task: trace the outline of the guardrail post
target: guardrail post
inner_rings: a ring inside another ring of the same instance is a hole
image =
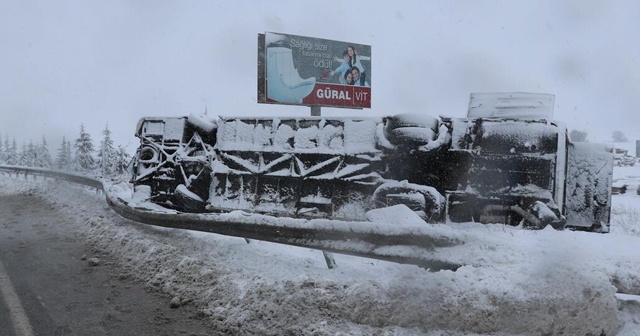
[[[328,268],[330,269],[334,269],[337,266],[333,253],[329,252],[323,251],[323,255]]]

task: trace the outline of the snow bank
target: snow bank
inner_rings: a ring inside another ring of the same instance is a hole
[[[212,331],[232,335],[509,335],[565,334],[570,335],[615,335],[621,322],[625,323],[619,335],[633,335],[638,326],[639,308],[630,302],[618,303],[615,292],[640,290],[640,256],[636,252],[640,237],[613,229],[610,235],[548,230],[528,231],[520,228],[470,223],[442,225],[442,229],[458,231],[466,244],[434,251],[434,257],[445,261],[466,264],[456,272],[446,271],[431,273],[414,266],[336,255],[337,269],[327,270],[320,251],[256,241],[247,244],[243,239],[203,233],[151,227],[122,219],[109,210],[102,197],[93,191],[62,183],[17,180],[1,175],[0,194],[29,193],[45,198],[68,216],[70,221],[59,225],[61,230],[73,230],[99,248],[112,254],[123,266],[122,275],[136,278],[157,290],[177,296],[199,308],[202,317],[215,321]],[[636,195],[620,195],[635,199],[633,204],[637,210],[640,198]]]

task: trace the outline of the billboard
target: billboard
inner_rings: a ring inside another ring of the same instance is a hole
[[[268,32],[258,35],[258,103],[264,103],[355,108],[371,108],[371,46],[359,44],[286,34]]]

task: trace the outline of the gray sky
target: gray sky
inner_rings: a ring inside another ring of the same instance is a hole
[[[551,93],[556,95],[554,118],[565,122],[569,128],[588,132],[590,140],[610,141],[613,130],[621,130],[631,139],[640,139],[640,1],[337,1],[238,1],[4,0],[0,2],[0,136],[39,142],[44,133],[53,149],[58,148],[63,135],[74,141],[82,122],[98,146],[101,131],[108,123],[116,143],[135,147],[137,140],[133,135],[137,120],[143,116],[177,116],[203,112],[206,104],[210,113],[224,115],[309,115],[309,107],[256,104],[256,82],[257,34],[270,31],[372,45],[372,109],[356,110],[323,108],[323,115],[386,115],[409,112],[464,117],[470,92],[514,91]]]

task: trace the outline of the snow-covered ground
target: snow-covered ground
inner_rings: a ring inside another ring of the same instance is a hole
[[[336,254],[337,268],[329,271],[320,251],[256,241],[247,244],[244,239],[204,233],[152,227],[122,219],[108,208],[102,196],[89,189],[62,182],[18,179],[0,174],[0,194],[30,193],[49,200],[69,216],[70,223],[61,223],[61,229],[72,230],[121,261],[124,275],[136,278],[149,286],[197,307],[205,317],[215,321],[216,330],[232,335],[541,335],[640,335],[640,219],[640,198],[635,191],[613,196],[612,233],[604,234],[551,230],[531,231],[499,225],[464,224],[450,225],[461,232],[466,244],[434,251],[434,255],[442,260],[465,265],[456,271],[429,272],[417,267]],[[640,186],[640,167],[615,168],[614,178],[637,178]]]

